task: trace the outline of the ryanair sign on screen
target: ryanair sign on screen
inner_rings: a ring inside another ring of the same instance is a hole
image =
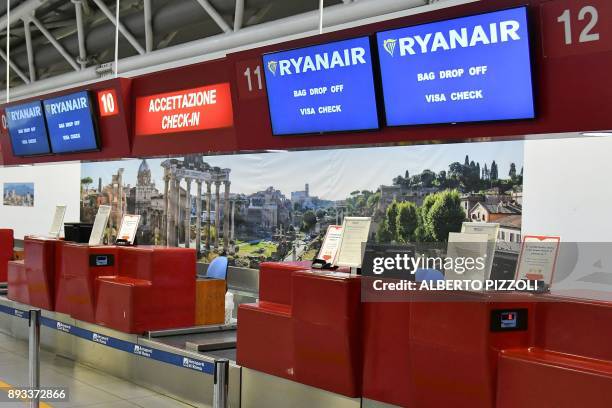
[[[387,124],[391,126],[520,119],[534,118],[534,110],[529,37],[526,6],[501,11],[382,32],[377,34]]]
[[[136,98],[136,117],[135,132],[136,136],[194,131],[224,128],[233,126],[233,113],[229,82],[202,87]]]
[[[280,76],[313,72],[351,66],[361,64],[367,64],[365,56],[366,50],[362,47],[356,47],[339,51],[327,52],[319,54],[300,56],[296,58],[285,59],[277,61],[273,60],[268,61],[267,65],[268,69],[272,75],[277,76],[277,71]]]
[[[275,53],[264,55],[263,60],[265,68],[266,83],[273,131],[275,135],[301,134],[361,130],[379,128],[369,38],[359,38]]]

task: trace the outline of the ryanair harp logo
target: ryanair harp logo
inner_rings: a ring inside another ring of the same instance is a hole
[[[267,68],[275,77],[277,69],[278,65],[278,62],[272,60],[267,63]]]
[[[393,57],[394,56],[394,52],[396,47],[397,41],[396,39],[385,39],[383,45],[384,49]]]

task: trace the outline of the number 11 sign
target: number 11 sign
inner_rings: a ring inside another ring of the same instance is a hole
[[[592,53],[612,50],[612,2],[608,0],[554,0],[542,4],[542,23],[544,54],[547,57],[553,58]]]

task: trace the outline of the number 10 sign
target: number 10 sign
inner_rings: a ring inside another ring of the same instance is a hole
[[[117,97],[116,93],[114,89],[108,89],[97,92],[98,97],[99,113],[101,117],[110,116],[118,114],[119,112]]]
[[[544,55],[551,58],[599,52],[612,50],[612,1],[608,0],[555,0],[542,4],[542,23]]]

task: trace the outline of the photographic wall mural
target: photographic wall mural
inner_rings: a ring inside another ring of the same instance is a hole
[[[521,233],[523,142],[513,141],[479,143],[365,148],[209,156],[197,155],[169,158],[134,159],[118,161],[83,163],[81,185],[81,222],[93,222],[99,205],[111,205],[112,210],[106,239],[112,243],[123,214],[138,214],[142,216],[137,243],[199,248],[199,258],[205,261],[221,254],[229,256],[232,265],[256,268],[264,260],[312,260],[316,254],[327,225],[341,223],[344,216],[372,216],[373,220],[370,239],[379,242],[445,242],[449,232],[459,231],[463,221],[496,222],[500,224],[499,244],[518,253]]]
[[[34,207],[34,183],[4,183],[3,188],[3,204],[6,206]]]

